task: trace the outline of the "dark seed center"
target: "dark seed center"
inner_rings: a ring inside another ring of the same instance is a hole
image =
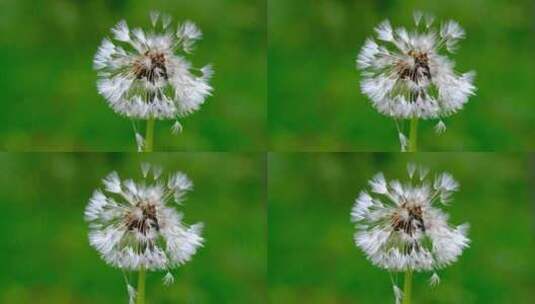
[[[414,59],[414,66],[411,67],[406,64],[400,64],[398,67],[399,71],[399,75],[401,79],[409,79],[415,83],[419,83],[423,76],[425,78],[428,80],[431,80],[431,74],[429,66],[429,59],[427,53],[417,52],[412,50],[407,53]]]
[[[161,77],[163,77],[166,81],[168,78],[167,70],[165,65],[166,61],[165,55],[163,53],[146,51],[143,57],[135,62],[133,67],[133,71],[136,76],[136,79],[141,79],[146,78],[149,82],[153,83]],[[144,62],[147,58],[150,60],[150,65],[148,68]]]
[[[149,229],[156,229],[158,232],[160,228],[156,214],[156,207],[152,204],[139,204],[137,207],[141,209],[142,215],[141,219],[137,218],[135,215],[131,214],[128,215],[126,220],[127,224],[127,229],[130,231],[136,230],[145,235],[146,235]]]
[[[420,206],[412,207],[403,206],[408,212],[408,218],[403,218],[397,213],[392,216],[391,221],[391,225],[394,231],[402,231],[412,236],[417,230],[421,230],[425,232],[425,228],[424,223],[422,216],[422,210]]]

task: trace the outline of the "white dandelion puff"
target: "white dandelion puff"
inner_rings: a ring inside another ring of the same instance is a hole
[[[468,224],[453,227],[448,224],[448,215],[437,207],[437,201],[443,202],[444,197],[449,199],[453,193],[459,189],[459,185],[449,173],[438,174],[431,186],[424,178],[419,184],[413,181],[404,183],[395,180],[390,182],[385,179],[383,174],[379,173],[370,180],[371,194],[365,191],[360,193],[352,209],[351,214],[352,221],[356,224],[355,243],[366,255],[373,265],[392,272],[413,271],[434,271],[445,267],[455,262],[470,242],[467,236]],[[416,170],[414,165],[410,165],[408,171],[411,177]]]
[[[361,90],[369,99],[378,112],[387,116],[397,119],[438,119],[449,116],[461,110],[468,101],[470,96],[474,95],[476,89],[473,83],[475,72],[460,74],[454,70],[454,63],[441,50],[445,47],[447,52],[453,52],[457,46],[458,40],[465,38],[465,32],[456,21],[447,21],[438,32],[431,27],[433,20],[432,16],[417,11],[414,15],[414,21],[417,27],[413,32],[401,27],[393,29],[388,20],[381,22],[375,29],[377,36],[377,41],[371,38],[367,39],[357,58],[357,67],[362,71]],[[426,28],[419,27],[421,20],[425,18]],[[440,130],[445,130],[441,123]]]
[[[90,200],[84,213],[86,221],[89,222],[89,243],[98,251],[105,262],[114,267],[129,271],[149,270],[154,271],[168,271],[163,281],[171,284],[170,270],[180,266],[188,262],[203,244],[204,240],[201,235],[202,229],[202,224],[196,224],[188,227],[183,221],[183,214],[177,211],[170,203],[178,196],[183,200],[186,192],[190,191],[193,185],[185,174],[178,172],[170,175],[170,179],[164,180],[158,168],[144,163],[142,169],[143,180],[138,182],[131,179],[121,180],[116,172],[109,174],[103,181],[105,192],[96,190]],[[148,177],[150,171],[156,175],[154,179]],[[133,288],[128,288],[129,294],[133,298]]]
[[[94,67],[98,73],[97,87],[99,92],[113,110],[121,115],[134,119],[155,119],[159,120],[172,119],[186,116],[198,110],[205,100],[212,92],[212,88],[209,83],[211,74],[193,68],[191,63],[185,58],[186,54],[190,53],[195,42],[202,38],[202,34],[199,28],[192,22],[188,21],[179,26],[176,33],[168,29],[171,20],[170,16],[156,12],[150,12],[152,28],[146,31],[140,28],[130,29],[124,19],[112,28],[113,41],[105,37],[94,58]],[[158,19],[162,19],[162,30],[157,27]]]

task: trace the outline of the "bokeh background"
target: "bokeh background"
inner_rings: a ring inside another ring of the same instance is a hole
[[[195,187],[179,210],[184,212],[186,224],[205,223],[204,235],[206,243],[189,262],[175,271],[175,283],[167,288],[161,282],[165,273],[150,272],[147,277],[147,303],[266,303],[266,251],[265,156],[255,154],[197,153],[152,154],[142,157],[138,154],[124,154],[28,153],[10,154],[2,153],[0,157],[0,209],[2,213],[0,224],[0,265],[0,303],[88,303],[127,303],[128,299],[122,272],[106,265],[88,242],[88,227],[83,217],[84,210],[93,190],[102,187],[101,179],[115,169],[123,177],[140,178],[139,162],[144,161],[162,165],[166,172],[183,171],[193,180]]]
[[[457,224],[467,222],[471,225],[469,236],[472,242],[456,263],[440,272],[441,284],[433,290],[427,283],[431,273],[419,273],[414,276],[413,303],[497,303],[533,303],[535,279],[535,245],[534,162],[520,154],[468,153],[371,154],[361,153],[304,154],[270,154],[268,180],[269,197],[268,276],[270,303],[395,303],[388,273],[371,265],[353,242],[354,227],[350,220],[350,210],[358,193],[368,187],[367,183],[377,172],[383,172],[387,178],[406,180],[406,163],[412,162],[430,167],[431,173],[450,172],[460,183],[460,191],[455,194],[449,207],[444,208],[450,215],[450,223]]]
[[[420,123],[420,151],[522,151],[535,149],[535,112],[533,74],[535,67],[535,2],[531,0],[465,0],[437,1],[413,0],[402,1],[384,0],[317,0],[312,3],[306,0],[269,0],[268,21],[268,82],[268,122],[271,148],[277,151],[400,151],[394,121],[377,113],[360,92],[360,74],[355,67],[355,59],[366,38],[374,34],[374,27],[386,18],[394,25],[413,26],[412,11],[421,10],[434,14],[437,21],[456,20],[466,29],[467,38],[460,43],[458,52],[452,57],[457,63],[456,69],[463,72],[476,70],[477,96],[473,97],[461,112],[445,120],[449,131],[439,136],[433,132],[434,122]]]
[[[182,120],[184,132],[176,136],[171,134],[172,121],[156,123],[155,151],[258,151],[264,149],[266,133],[266,0],[198,0],[194,1],[184,0],[169,1],[101,0],[84,1],[66,0],[1,0],[0,5],[1,16],[0,21],[0,88],[2,95],[2,110],[0,114],[0,149],[15,151],[136,151],[131,120],[116,115],[96,91],[96,73],[92,68],[93,57],[103,38],[111,35],[110,30],[119,20],[125,19],[130,26],[150,26],[149,11],[158,10],[170,14],[175,21],[193,20],[203,31],[204,37],[197,45],[195,52],[188,57],[197,68],[212,62],[216,73],[211,83],[215,90],[199,111]]]

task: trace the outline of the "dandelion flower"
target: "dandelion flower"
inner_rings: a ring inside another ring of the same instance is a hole
[[[97,82],[98,92],[104,97],[111,108],[119,114],[134,119],[151,119],[162,120],[182,118],[198,110],[212,91],[209,81],[213,73],[209,65],[199,69],[194,69],[189,61],[184,57],[192,52],[195,42],[202,38],[202,34],[198,27],[190,21],[179,24],[176,28],[171,26],[171,18],[166,15],[159,18],[161,14],[154,12],[150,14],[152,26],[149,30],[138,28],[131,29],[123,19],[112,29],[113,39],[104,38],[94,58],[94,67],[98,72],[99,78]]]
[[[201,235],[202,227],[200,223],[188,227],[183,221],[183,215],[174,208],[173,203],[181,204],[185,198],[186,193],[192,190],[193,184],[186,175],[180,172],[172,174],[165,180],[162,176],[161,168],[143,164],[142,169],[143,181],[136,182],[131,179],[121,180],[117,173],[113,172],[103,179],[104,190],[95,190],[85,210],[85,218],[89,225],[89,242],[100,254],[102,258],[107,264],[125,271],[165,271],[164,283],[169,284],[173,282],[171,270],[187,263],[203,244],[203,239]],[[130,299],[135,293],[127,281]]]
[[[446,49],[446,53],[454,53],[457,48],[458,42],[465,37],[465,33],[458,23],[451,20],[441,25],[439,31],[433,27],[433,17],[417,12],[413,15],[416,27],[415,31],[408,31],[405,27],[393,28],[388,20],[383,21],[375,29],[377,36],[377,40],[371,38],[367,39],[357,58],[357,66],[362,73],[361,90],[370,100],[372,104],[380,113],[398,120],[409,119],[441,119],[449,116],[461,110],[468,101],[470,96],[475,94],[476,89],[473,83],[475,72],[470,72],[459,74],[454,69],[455,65],[442,50]],[[441,132],[445,130],[445,124],[441,121],[436,131]]]
[[[364,191],[359,194],[351,212],[351,220],[356,224],[355,243],[366,255],[372,264],[393,273],[400,272],[434,272],[429,281],[431,285],[436,285],[439,281],[437,271],[457,261],[463,250],[469,246],[470,241],[467,236],[468,224],[452,226],[448,223],[449,216],[440,209],[438,205],[447,205],[450,201],[453,193],[459,190],[459,185],[449,173],[443,173],[436,175],[433,182],[427,181],[428,170],[422,167],[418,168],[413,165],[408,165],[409,180],[404,183],[397,180],[387,181],[382,173],[375,175],[369,182],[371,192]]]

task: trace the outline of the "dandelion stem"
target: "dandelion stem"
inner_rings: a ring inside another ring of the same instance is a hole
[[[144,304],[145,302],[145,270],[146,269],[142,268],[139,270],[138,277],[137,291],[136,298],[136,304]]]
[[[409,143],[409,147],[408,152],[417,152],[417,147],[418,127],[418,118],[414,116],[411,120],[410,125]]]
[[[402,304],[409,304],[411,303],[412,285],[412,271],[410,270],[405,271],[404,282],[403,299]]]
[[[145,143],[145,147],[144,151],[147,152],[152,152],[153,150],[154,132],[154,128],[155,122],[153,118],[149,118],[147,121],[146,128]]]

